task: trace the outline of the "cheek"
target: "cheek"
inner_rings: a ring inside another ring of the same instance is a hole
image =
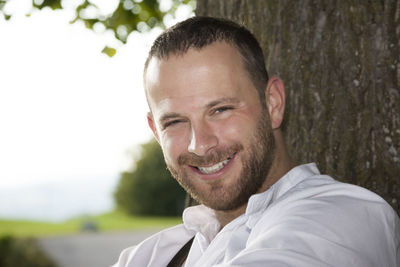
[[[185,136],[182,134],[166,134],[161,137],[161,145],[166,161],[170,163],[176,162],[177,159],[180,154],[187,152],[187,141],[185,141]]]
[[[225,122],[219,125],[218,130],[218,135],[220,139],[233,142],[237,142],[246,143],[247,139],[249,139],[255,129],[255,124],[251,118],[244,117],[242,118],[238,118],[226,120]]]

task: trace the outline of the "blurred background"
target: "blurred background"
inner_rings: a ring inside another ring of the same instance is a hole
[[[0,6],[0,266],[48,266],[44,259],[48,257],[59,266],[107,266],[116,261],[120,251],[154,231],[180,222],[179,216],[184,206],[185,194],[170,176],[165,167],[160,149],[153,139],[146,120],[147,106],[142,86],[142,75],[143,65],[152,42],[163,29],[193,15],[195,1],[164,0],[160,1],[106,0],[2,0]],[[102,249],[113,252],[101,257],[96,248],[101,242],[109,244]],[[136,230],[140,229],[139,237],[120,232]],[[78,253],[86,256],[80,259],[71,259]],[[43,251],[43,261],[36,260]],[[97,261],[89,261],[89,257],[98,257]],[[36,250],[33,256],[25,251]],[[100,234],[117,231],[111,235]]]

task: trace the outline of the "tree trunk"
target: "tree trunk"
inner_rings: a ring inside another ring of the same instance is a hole
[[[265,54],[267,68],[270,75],[278,75],[284,80],[287,97],[287,106],[283,128],[290,152],[296,163],[317,162],[321,172],[327,173],[339,180],[363,186],[381,195],[398,211],[400,198],[399,180],[400,174],[400,29],[400,1],[336,1],[250,0],[198,0],[196,14],[228,18],[245,25],[253,32],[260,42]]]

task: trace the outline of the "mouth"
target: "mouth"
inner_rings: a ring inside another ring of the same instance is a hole
[[[190,166],[192,167],[199,171],[201,174],[205,174],[207,175],[216,173],[221,170],[233,159],[236,154],[236,153],[226,159],[211,166],[206,167],[202,166]]]

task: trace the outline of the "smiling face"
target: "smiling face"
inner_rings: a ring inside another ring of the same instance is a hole
[[[175,178],[196,200],[216,210],[233,210],[245,205],[251,195],[259,191],[264,185],[274,157],[274,142],[267,108],[260,102],[258,94],[244,67],[239,54],[236,49],[226,43],[216,42],[199,50],[191,49],[182,55],[170,55],[165,61],[154,58],[150,60],[145,76],[145,85],[151,114],[148,118],[149,124],[162,148],[167,166]]]

